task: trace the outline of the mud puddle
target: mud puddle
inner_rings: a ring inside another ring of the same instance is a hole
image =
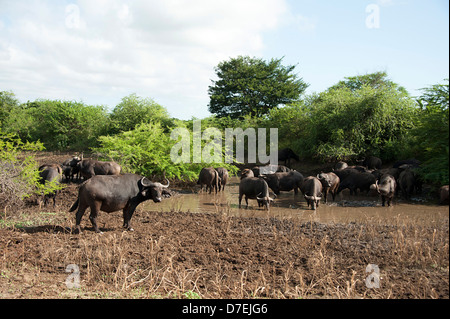
[[[292,192],[283,192],[276,198],[269,211],[259,208],[255,200],[250,200],[248,209],[243,198],[242,203],[242,208],[239,208],[238,198],[239,194],[239,181],[238,177],[233,177],[226,187],[224,192],[210,194],[197,188],[190,191],[175,189],[179,194],[170,198],[165,199],[160,203],[146,202],[142,204],[142,209],[163,212],[170,211],[174,212],[217,213],[226,213],[233,216],[248,217],[277,217],[282,218],[295,217],[305,221],[312,221],[324,223],[343,223],[394,218],[422,222],[434,222],[449,218],[449,211],[448,206],[441,206],[425,202],[422,198],[413,198],[410,202],[397,197],[392,207],[382,207],[380,198],[377,194],[361,195],[353,196],[344,191],[336,197],[336,201],[333,202],[330,194],[326,205],[321,199],[319,207],[315,212],[308,208],[301,191],[297,195]]]

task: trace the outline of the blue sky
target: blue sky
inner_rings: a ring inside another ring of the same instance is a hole
[[[207,88],[215,78],[214,67],[220,62],[239,55],[248,55],[267,59],[284,57],[283,64],[297,65],[295,70],[310,86],[306,93],[321,92],[346,77],[386,70],[391,80],[403,86],[413,95],[421,94],[418,89],[442,82],[449,77],[449,7],[448,0],[417,1],[413,0],[296,1],[292,0],[138,0],[131,1],[117,0],[102,1],[80,0],[53,1],[47,0],[0,0],[0,90],[12,91],[21,102],[43,98],[82,101],[87,104],[104,105],[111,109],[124,97],[132,93],[151,98],[168,109],[171,116],[184,119],[209,117]]]
[[[308,91],[322,91],[345,77],[385,70],[392,80],[404,86],[413,95],[421,94],[418,89],[440,82],[448,76],[449,45],[448,38],[449,34],[448,1],[394,1],[289,1],[294,14],[301,15],[302,26],[293,29],[291,25],[269,32],[266,41],[265,57],[276,56],[285,56],[284,61],[289,64],[298,64],[299,73],[310,86]],[[366,12],[366,7],[371,4],[376,4],[379,9],[379,28],[368,28],[365,23],[370,14]]]

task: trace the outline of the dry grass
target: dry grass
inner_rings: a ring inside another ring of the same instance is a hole
[[[426,225],[396,218],[388,222],[375,219],[364,223],[332,224],[307,223],[291,218],[234,217],[219,209],[218,213],[204,214],[173,212],[141,212],[134,222],[137,227],[136,232],[122,232],[120,228],[120,214],[109,216],[102,236],[88,230],[79,236],[66,231],[73,226],[72,215],[56,226],[37,226],[18,229],[0,228],[0,296],[8,297],[156,298],[449,298],[449,219]],[[64,283],[69,274],[64,270],[71,263],[80,267],[80,289],[68,289]],[[380,270],[380,288],[367,288],[365,281],[368,275],[366,268],[368,264],[377,264]]]

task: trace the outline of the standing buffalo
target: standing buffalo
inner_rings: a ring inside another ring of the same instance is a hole
[[[324,198],[324,202],[327,203],[327,198],[328,192],[330,192],[334,201],[335,201],[335,197],[340,184],[340,179],[336,174],[332,172],[328,173],[323,173],[318,174],[317,177],[320,181],[322,183]]]
[[[360,171],[356,169],[351,167],[346,167],[348,168],[333,171],[340,179],[341,182],[348,176],[352,174],[356,174],[360,172]]]
[[[240,179],[242,180],[243,178],[250,177],[255,177],[254,174],[254,172],[250,169],[245,169],[241,172],[241,176]]]
[[[373,156],[367,156],[362,162],[362,166],[366,167],[369,169],[381,169],[382,164],[382,160],[380,158]]]
[[[409,169],[404,169],[400,174],[398,180],[399,187],[402,192],[403,198],[407,199],[412,195],[416,186],[416,179],[415,175],[413,171]]]
[[[293,189],[295,194],[297,194],[300,187],[303,181],[303,175],[296,171],[292,171],[288,172],[281,172],[265,175],[259,176],[264,179],[275,194],[278,195],[280,194],[280,191],[290,191]]]
[[[168,193],[164,191],[170,184],[164,185],[152,182],[145,177],[134,174],[126,174],[122,175],[98,175],[91,178],[85,182],[80,186],[77,200],[68,211],[72,212],[78,208],[76,215],[76,229],[81,232],[80,222],[85,211],[89,206],[91,210],[89,218],[94,228],[95,232],[100,233],[96,220],[100,210],[110,213],[119,210],[123,210],[123,218],[124,220],[123,227],[128,230],[132,231],[130,223],[131,218],[137,206],[142,202],[151,199],[155,202],[161,202],[163,193]]]
[[[246,205],[248,208],[248,199],[256,199],[259,207],[264,206],[269,210],[269,206],[273,199],[269,195],[269,188],[267,184],[263,179],[255,177],[245,177],[241,179],[239,186],[239,208],[241,208],[242,197],[245,196]]]
[[[77,178],[78,181],[80,177],[80,175],[78,163],[82,161],[82,157],[75,156],[75,157],[68,159],[62,163],[63,171],[65,178],[66,176],[66,181],[69,182],[69,180],[73,181],[75,174]]]
[[[253,171],[254,175],[254,177],[258,177],[261,175],[268,174],[272,174],[278,172],[287,172],[291,171],[291,169],[283,165],[268,164],[270,165],[260,166],[256,166],[251,169]]]
[[[290,167],[290,160],[292,159],[296,159],[294,160],[299,161],[299,157],[292,149],[288,148],[285,148],[278,151],[278,161],[284,161],[284,165]]]
[[[62,179],[62,169],[59,165],[55,164],[44,164],[39,167],[40,183],[46,185],[51,183],[53,187],[58,186]],[[48,201],[51,197],[53,200],[53,206],[56,206],[56,198],[58,191],[52,191],[46,194],[44,194],[43,199],[44,205],[47,206]]]
[[[377,180],[375,184],[371,186],[371,188],[376,190],[380,195],[381,193],[382,202],[382,206],[385,206],[385,202],[387,201],[388,206],[391,206],[391,202],[395,194],[397,185],[396,180],[393,176],[388,174],[384,174]]]
[[[348,164],[346,162],[340,161],[336,163],[333,169],[334,170],[340,170],[344,169],[348,167]]]
[[[302,187],[301,189],[305,199],[307,202],[308,207],[311,206],[311,209],[316,210],[316,209],[319,205],[322,194],[322,183],[317,178],[313,176],[308,176],[310,177],[305,178],[303,182]]]
[[[215,170],[218,172],[219,178],[219,191],[224,191],[226,185],[229,177],[229,173],[227,169],[222,167],[219,167]]]
[[[376,180],[375,176],[368,172],[352,172],[345,177],[341,179],[340,185],[338,189],[338,193],[347,188],[351,189],[350,190],[350,195],[357,194],[357,190],[369,192],[371,185],[375,184]]]
[[[121,171],[121,166],[114,162],[101,161],[85,159],[80,161],[77,165],[78,168],[82,177],[88,179],[96,175],[119,175]]]
[[[206,186],[206,191],[207,191],[209,187],[209,192],[210,194],[213,188],[214,188],[216,194],[218,192],[220,183],[220,179],[219,174],[214,168],[210,167],[207,168],[204,168],[200,171],[199,178],[197,182],[198,185],[200,185],[200,189],[202,189],[204,183]]]
[[[397,180],[399,178],[400,172],[403,170],[399,168],[386,168],[384,169],[378,169],[373,171],[372,174],[378,179],[383,175],[388,174],[392,176]]]
[[[417,168],[420,167],[421,162],[419,160],[412,158],[410,159],[404,160],[400,160],[396,162],[393,164],[393,168],[401,168],[399,167],[406,164],[413,168]]]

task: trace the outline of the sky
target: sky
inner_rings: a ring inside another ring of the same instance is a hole
[[[295,65],[295,73],[310,85],[305,93],[321,92],[347,77],[382,71],[387,72],[389,78],[407,89],[412,96],[419,96],[421,88],[444,82],[449,76],[449,0],[179,0],[77,0],[58,1],[46,0],[0,0],[0,91],[12,91],[20,102],[42,99],[80,101],[89,105],[104,105],[111,111],[124,97],[134,93],[144,98],[150,98],[167,109],[171,116],[180,119],[203,118],[211,115],[208,111],[208,88],[217,78],[214,69],[220,62],[242,55],[266,59],[283,58],[282,65]]]

